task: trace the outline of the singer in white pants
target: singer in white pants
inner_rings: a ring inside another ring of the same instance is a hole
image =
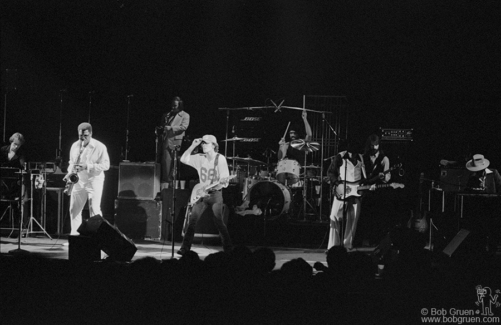
[[[346,202],[339,200],[335,198],[331,212],[330,219],[330,230],[328,246],[329,250],[333,246],[337,246],[341,245],[341,238],[340,233],[342,220],[344,220],[344,227],[345,231],[344,236],[344,240],[342,245],[348,249],[353,249],[353,242],[356,231],[358,221],[360,214],[360,199],[350,199]],[[346,219],[343,219],[345,205],[346,203]],[[339,186],[343,186],[341,183]]]
[[[67,180],[71,174],[77,173],[79,180],[73,186],[70,202],[71,235],[78,235],[77,231],[82,222],[82,211],[88,199],[90,216],[98,215],[102,215],[101,208],[101,201],[105,177],[104,171],[108,170],[110,166],[110,162],[106,146],[98,140],[92,138],[92,126],[88,123],[83,123],[78,126],[79,140],[72,145],[70,152],[70,158],[68,172],[64,179]]]
[[[361,199],[356,196],[350,196],[346,195],[342,201],[335,196],[330,216],[330,231],[329,235],[328,250],[333,246],[342,245],[348,249],[352,249],[358,221],[360,215]],[[362,155],[354,153],[357,152],[349,145],[348,150],[338,153],[333,160],[327,171],[332,184],[342,187],[345,180],[349,183],[354,182],[358,182],[366,178],[366,174]],[[344,209],[346,206],[346,218],[344,218]],[[344,234],[343,239],[341,236],[342,229],[344,229]]]

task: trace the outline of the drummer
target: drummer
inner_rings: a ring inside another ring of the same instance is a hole
[[[305,160],[306,151],[302,151],[294,148],[290,145],[290,142],[286,142],[284,137],[280,139],[279,145],[279,149],[277,155],[279,161],[283,159],[290,159],[298,161],[299,165],[304,164]],[[311,141],[312,135],[312,131],[307,119],[307,111],[303,109],[302,116],[303,121],[306,132],[305,142]],[[295,140],[301,140],[298,132],[298,128],[293,127],[289,131],[289,137],[291,142]]]

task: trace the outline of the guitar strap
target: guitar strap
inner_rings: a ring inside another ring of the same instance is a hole
[[[372,173],[377,167],[378,166],[380,165],[385,156],[384,155],[380,153],[376,159],[373,164],[373,167],[371,173],[372,175]]]
[[[218,153],[215,158],[214,163],[214,169],[215,173],[217,172],[218,177],[219,175],[219,174],[216,169],[216,168],[218,165],[219,156],[220,154]],[[214,183],[215,178],[216,177],[212,178],[210,185]]]

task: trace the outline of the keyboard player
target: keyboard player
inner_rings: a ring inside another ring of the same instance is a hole
[[[468,191],[477,193],[492,194],[501,194],[501,177],[499,173],[496,169],[489,169],[490,161],[486,159],[483,155],[479,154],[475,154],[466,164],[467,169],[473,173],[470,176],[466,187]]]

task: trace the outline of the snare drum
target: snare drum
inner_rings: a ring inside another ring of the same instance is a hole
[[[280,183],[272,181],[259,181],[250,188],[249,193],[250,200],[249,206],[251,207],[255,205],[264,212],[268,220],[273,220],[288,212],[291,202],[291,192],[287,187]]]
[[[300,164],[295,160],[288,159],[284,159],[278,162],[277,169],[277,179],[280,183],[290,185],[295,183],[299,181],[300,168]]]

